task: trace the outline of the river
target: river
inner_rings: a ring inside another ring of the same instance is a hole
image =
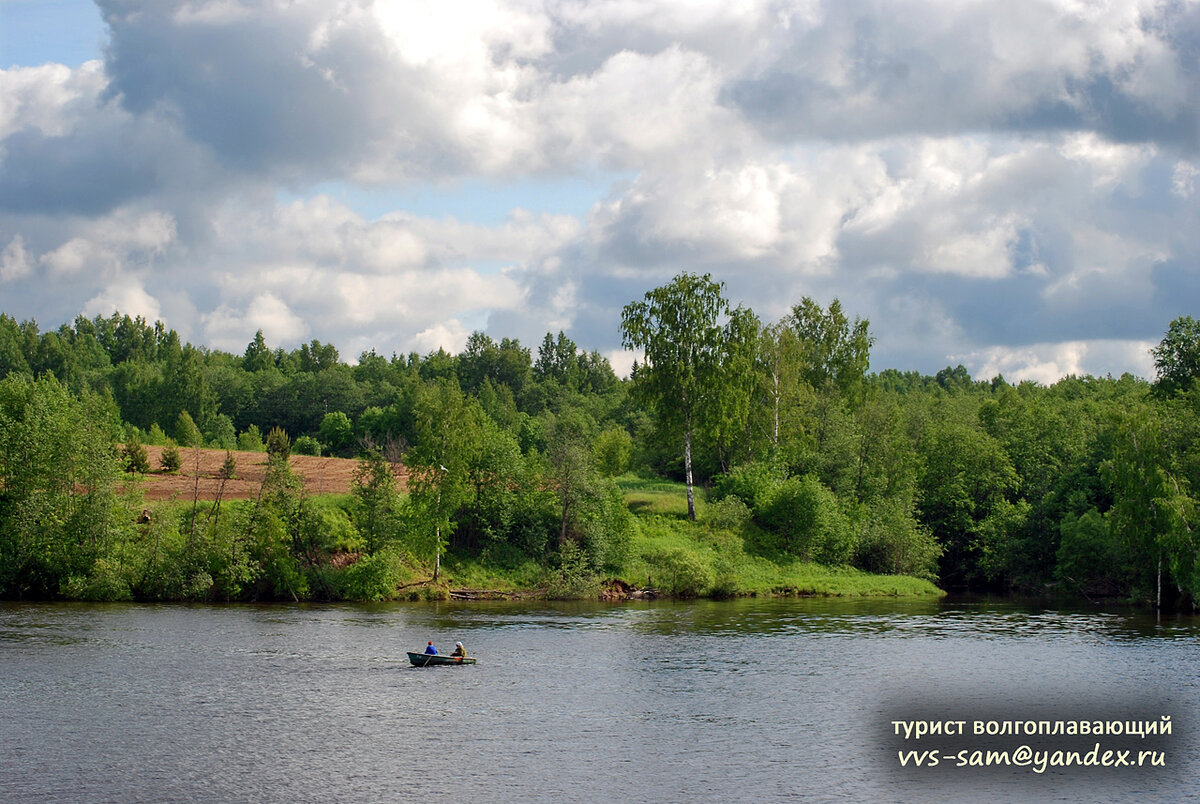
[[[1194,721],[1200,699],[1200,619],[1127,612],[1082,611],[1007,602],[820,599],[626,603],[513,603],[263,606],[0,604],[0,802],[395,802],[436,795],[477,802],[705,801],[735,797],[764,801],[1179,801],[1200,791],[1200,743]],[[989,736],[988,723],[1162,722],[1171,717],[1170,736]],[[403,655],[432,639],[446,653],[461,639],[479,663],[471,667],[412,668]],[[903,737],[892,722],[950,721],[949,734]],[[942,757],[937,767],[901,767],[900,752],[935,750]],[[971,751],[1008,750],[1009,764],[970,765]],[[1044,752],[1042,768],[1014,765],[1020,744]],[[1049,765],[1054,750],[1075,748],[1082,758],[1073,766]],[[1142,768],[1099,765],[1107,749],[1133,763],[1145,751]],[[1096,764],[1081,764],[1097,741]]]

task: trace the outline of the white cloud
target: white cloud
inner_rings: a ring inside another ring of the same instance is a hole
[[[1009,371],[1093,370],[1099,355],[1143,368],[1128,352],[1096,345],[1152,339],[1198,290],[1188,270],[1200,252],[1200,213],[1194,206],[1200,77],[1190,56],[1200,41],[1200,5],[1151,1],[1020,0],[1010,4],[899,0],[676,2],[476,0],[456,5],[367,0],[339,3],[212,0],[100,1],[112,38],[105,63],[0,70],[0,274],[15,315],[70,317],[79,307],[126,303],[184,318],[220,347],[240,349],[260,326],[277,343],[308,339],[398,351],[459,346],[477,325],[530,342],[563,327],[583,346],[616,352],[620,307],[681,270],[710,271],[764,318],[776,318],[803,295],[841,299],[849,312],[870,317],[879,340],[873,365],[936,371],[952,355],[995,355]],[[426,182],[496,184],[586,175],[598,169],[623,172],[585,218],[512,209],[485,225],[462,214],[424,216],[402,206]],[[369,217],[311,188],[358,182],[405,189],[395,210]],[[1053,344],[1087,344],[1084,352],[1052,352]]]
[[[114,311],[133,316],[141,316],[148,321],[160,320],[162,316],[161,307],[158,300],[147,292],[144,287],[132,280],[124,280],[108,287],[83,305],[83,312],[90,317],[111,315]]]
[[[309,333],[309,327],[284,301],[271,293],[265,292],[254,296],[241,311],[224,305],[203,317],[203,325],[208,341],[223,349],[240,352],[258,330],[262,330],[267,341],[274,344],[295,344],[304,340]]]
[[[19,234],[14,236],[0,254],[0,284],[28,276],[32,270],[32,265],[28,254],[25,248],[23,237]]]
[[[1148,341],[1096,340],[1033,344],[1018,348],[997,346],[951,358],[965,363],[976,379],[990,379],[998,375],[1013,383],[1028,381],[1050,384],[1067,375],[1103,375],[1109,372],[1108,367],[1117,364],[1125,366],[1138,376],[1153,377],[1153,364],[1149,351],[1154,344]]]

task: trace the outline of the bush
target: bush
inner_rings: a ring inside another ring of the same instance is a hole
[[[269,456],[280,457],[285,460],[289,457],[291,449],[291,442],[286,432],[281,427],[275,426],[269,433],[266,442],[266,450]]]
[[[598,471],[605,477],[615,477],[623,474],[628,468],[632,452],[632,438],[624,428],[613,427],[604,431],[597,437],[593,450],[593,457]]]
[[[735,495],[731,495],[707,506],[704,516],[704,521],[711,529],[738,531],[751,519],[751,511],[743,500]]]
[[[547,584],[547,598],[552,599],[575,599],[595,597],[599,592],[599,580],[592,570],[588,555],[572,541],[568,541],[561,546],[558,557],[558,567],[550,574]]]
[[[93,601],[128,601],[133,599],[130,582],[129,573],[120,565],[104,558],[97,558],[88,576],[71,576],[61,590],[62,594],[69,599]]]
[[[158,446],[167,444],[169,439],[156,421],[151,426],[146,436],[145,443]]]
[[[256,425],[250,424],[245,431],[238,436],[237,441],[237,447],[239,451],[261,452],[265,451],[266,447],[260,430]]]
[[[205,433],[206,440],[210,447],[231,450],[237,446],[237,438],[233,423],[229,416],[222,414],[216,414]]]
[[[178,416],[175,425],[175,439],[178,444],[185,447],[201,446],[201,435],[197,426],[187,410],[182,410]]]
[[[125,472],[145,474],[151,470],[147,451],[138,438],[136,431],[131,430],[130,434],[122,449]]]
[[[829,565],[848,564],[853,556],[855,541],[850,523],[840,509],[836,496],[813,475],[806,475],[802,478],[792,477],[777,486],[763,501],[756,512],[756,517],[762,525],[781,537],[783,551],[803,559]]]
[[[779,484],[783,479],[781,471],[770,464],[762,462],[753,462],[736,467],[727,474],[717,476],[714,480],[710,496],[712,500],[717,501],[733,496],[739,498],[749,509],[756,509],[761,503]]]
[[[341,572],[338,581],[338,592],[343,599],[358,601],[382,601],[394,597],[398,586],[406,577],[403,563],[398,555],[391,551],[385,550],[373,555],[364,556]]]
[[[172,440],[168,440],[161,453],[160,458],[160,466],[163,471],[169,473],[175,473],[180,470],[182,463],[181,456],[178,447]]]
[[[306,435],[302,435],[296,439],[292,446],[292,450],[299,455],[317,456],[321,455],[322,449],[322,445],[316,438]]]
[[[918,523],[906,507],[896,502],[882,501],[870,509],[865,516],[857,548],[856,564],[867,571],[883,574],[904,574],[935,581],[937,577],[937,565],[942,549],[929,530]]]
[[[340,411],[326,413],[321,422],[318,433],[321,441],[328,445],[333,452],[345,451],[354,446],[354,428],[348,416]]]
[[[652,566],[659,580],[658,586],[661,591],[680,597],[696,597],[701,595],[713,586],[715,579],[715,573],[710,563],[698,553],[680,548],[674,548],[645,557],[648,563]]]

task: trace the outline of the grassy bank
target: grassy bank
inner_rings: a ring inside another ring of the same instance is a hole
[[[851,568],[828,567],[764,550],[756,526],[749,522],[729,522],[715,506],[711,511],[702,499],[697,499],[697,522],[687,520],[686,496],[683,484],[625,476],[618,481],[635,523],[624,559],[609,578],[590,576],[567,565],[552,572],[530,560],[449,556],[443,563],[446,581],[452,587],[499,590],[567,597],[600,596],[604,583],[616,580],[633,589],[650,589],[661,595],[688,597],[728,597],[754,595],[873,596],[939,596],[944,593],[928,580],[904,576],[872,574]]]
[[[854,569],[823,566],[772,550],[771,542],[745,514],[698,500],[697,522],[687,520],[685,491],[680,484],[624,477],[618,483],[630,515],[625,537],[601,573],[589,566],[581,550],[555,551],[552,564],[540,563],[512,547],[444,552],[438,582],[432,582],[432,543],[412,536],[372,552],[351,521],[356,500],[350,495],[314,495],[285,517],[257,515],[254,500],[232,500],[219,506],[173,499],[152,504],[142,523],[87,572],[71,577],[60,593],[67,598],[101,600],[326,600],[444,599],[453,596],[480,597],[497,596],[564,598],[622,597],[631,594],[676,597],[799,596],[936,596],[942,594],[931,582],[906,576],[876,575]]]

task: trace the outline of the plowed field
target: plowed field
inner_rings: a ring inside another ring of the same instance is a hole
[[[147,499],[156,500],[174,499],[191,500],[195,494],[202,500],[215,500],[219,490],[224,499],[248,499],[257,497],[266,471],[267,453],[237,451],[233,453],[237,465],[235,478],[223,481],[219,475],[226,456],[223,450],[180,448],[182,467],[175,475],[160,471],[162,447],[146,446],[152,472],[141,477]],[[336,493],[350,493],[357,460],[294,455],[290,459],[291,470],[302,480],[309,494]],[[398,473],[398,489],[405,489],[405,474],[402,469]]]

